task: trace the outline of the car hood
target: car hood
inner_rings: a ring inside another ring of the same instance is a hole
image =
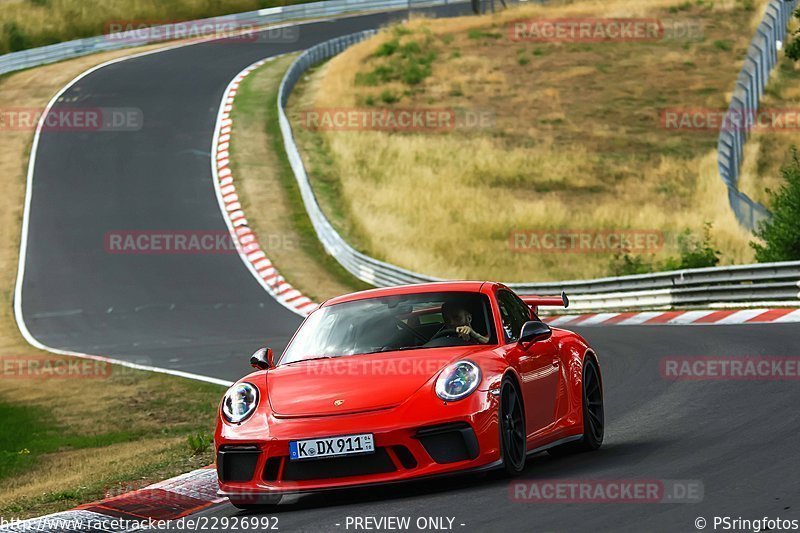
[[[466,347],[440,348],[350,356],[294,363],[270,370],[266,375],[269,401],[274,415],[278,417],[301,417],[341,415],[390,408],[402,403],[433,378],[449,363],[481,351],[486,347]]]

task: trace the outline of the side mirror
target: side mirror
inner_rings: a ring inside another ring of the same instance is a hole
[[[254,352],[250,359],[250,364],[255,368],[262,370],[264,370],[275,367],[274,355],[272,349],[265,347],[263,347]]]
[[[523,325],[518,343],[533,343],[549,339],[552,334],[551,328],[545,323],[538,321],[528,321]]]

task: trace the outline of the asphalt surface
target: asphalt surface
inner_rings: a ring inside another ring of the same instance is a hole
[[[263,344],[281,352],[301,318],[275,301],[265,292],[235,253],[187,254],[109,254],[107,237],[125,232],[227,232],[214,191],[210,161],[210,148],[220,100],[227,84],[245,67],[263,58],[304,49],[334,37],[376,27],[405,16],[405,12],[362,16],[302,25],[297,33],[268,32],[269,38],[217,41],[174,49],[113,64],[93,72],[68,89],[53,108],[53,116],[75,114],[73,110],[132,109],[140,111],[143,127],[133,131],[42,131],[35,161],[26,262],[22,293],[22,313],[30,333],[45,346],[103,356],[235,381],[248,370],[249,355]],[[463,4],[435,10],[444,15],[466,9]]]
[[[348,517],[412,517],[453,517],[454,531],[697,531],[694,520],[703,516],[712,532],[713,517],[800,519],[800,464],[798,460],[799,394],[798,381],[674,381],[661,378],[661,358],[705,356],[728,357],[799,355],[800,326],[780,325],[662,327],[658,326],[591,328],[579,331],[598,349],[604,380],[607,426],[604,446],[596,452],[558,458],[543,453],[531,457],[520,480],[664,480],[684,480],[683,487],[702,487],[702,499],[696,503],[555,503],[515,502],[509,496],[509,480],[496,475],[417,483],[412,485],[306,496],[281,505],[272,513],[282,531],[347,531]],[[226,504],[208,510],[201,515],[219,517],[250,516]]]
[[[104,250],[106,232],[160,230],[225,230],[212,184],[209,153],[218,104],[225,86],[242,68],[263,57],[301,49],[334,36],[377,26],[389,20],[387,15],[373,15],[302,26],[297,43],[230,42],[195,45],[121,62],[94,72],[67,91],[58,106],[140,108],[145,126],[137,132],[44,132],[36,159],[22,309],[28,328],[37,339],[48,346],[130,360],[232,380],[247,370],[247,355],[262,343],[281,349],[300,319],[268,297],[236,255],[115,255]],[[606,390],[606,445],[598,452],[556,459],[543,454],[530,458],[523,480],[570,479],[687,480],[704,488],[700,503],[556,504],[512,502],[508,480],[492,475],[305,497],[283,504],[273,512],[281,531],[349,531],[347,517],[423,517],[453,518],[453,530],[560,531],[695,531],[695,518],[704,517],[711,531],[713,516],[800,518],[800,463],[798,459],[798,381],[674,382],[662,378],[658,363],[667,356],[797,356],[800,328],[796,325],[752,325],[748,326],[630,327],[587,328],[581,331],[599,352]],[[227,504],[207,509],[201,516],[216,517],[246,516]]]

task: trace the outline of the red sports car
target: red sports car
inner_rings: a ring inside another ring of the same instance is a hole
[[[503,284],[487,282],[448,282],[370,290],[330,299],[307,317],[279,359],[268,348],[259,349],[250,360],[258,370],[231,386],[221,402],[215,440],[220,493],[241,509],[277,503],[282,495],[410,480],[442,475],[499,468],[514,476],[523,471],[527,455],[548,449],[553,454],[600,448],[604,432],[603,388],[597,354],[577,333],[546,326],[537,316],[539,305],[569,305],[565,295],[560,298],[519,297]]]

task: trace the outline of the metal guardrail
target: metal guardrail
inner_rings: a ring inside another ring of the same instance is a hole
[[[411,9],[465,2],[468,0],[328,0],[317,2],[274,7],[261,10],[151,27],[140,30],[131,30],[64,42],[2,55],[0,59],[0,75],[15,71],[60,61],[102,51],[109,51],[168,41],[182,35],[199,37],[228,35],[238,31],[246,31],[285,21],[321,18],[351,13]]]
[[[758,223],[770,216],[769,210],[763,205],[753,200],[737,189],[745,144],[750,135],[753,118],[769,80],[770,73],[778,61],[778,42],[785,40],[790,19],[798,4],[798,0],[771,0],[748,50],[743,67],[739,74],[729,108],[726,114],[724,124],[738,125],[731,127],[723,126],[718,141],[718,166],[720,176],[727,188],[729,203],[739,223],[751,231],[757,228]]]
[[[522,294],[557,294],[564,290],[571,294],[571,310],[655,309],[729,302],[745,305],[757,302],[768,302],[772,305],[800,305],[800,261],[792,262],[695,269],[611,278],[543,283],[509,283],[508,285]],[[280,126],[288,159],[295,175],[306,210],[318,237],[324,247],[346,270],[359,279],[375,286],[387,286],[437,281],[441,279],[417,273],[372,258],[351,247],[333,227],[319,206],[293,136],[291,125],[285,113],[285,107],[292,89],[308,69],[341,52],[350,46],[376,33],[367,31],[330,40],[305,51],[290,66],[280,85],[277,106]]]
[[[725,302],[779,301],[794,305],[799,305],[800,262],[793,262],[678,271],[616,278],[548,283],[512,283],[508,285],[525,294],[559,293],[563,289],[572,293],[573,310],[591,309],[650,308]],[[156,27],[144,33],[135,31],[76,40],[0,56],[0,74],[72,58],[96,52],[126,48],[166,41],[181,32],[203,34],[204,27],[211,26],[225,32],[244,31],[289,20],[313,19],[350,13],[407,9],[459,3],[467,0],[330,0],[319,2],[293,5]],[[384,286],[435,281],[440,279],[410,271],[372,258],[354,249],[336,232],[319,207],[294,140],[284,107],[292,88],[307,69],[375,33],[368,31],[322,43],[301,54],[286,73],[279,91],[279,119],[287,154],[297,180],[305,206],[317,234],[327,251],[353,275],[370,284]],[[756,106],[765,88],[769,73],[777,62],[776,40],[784,39],[786,26],[798,0],[785,1],[772,0],[748,54],[729,112],[740,112],[748,106]],[[739,220],[752,224],[767,211],[735,189],[743,147],[749,132],[727,135],[723,132],[720,137],[719,163],[721,176],[728,186],[731,204]]]

